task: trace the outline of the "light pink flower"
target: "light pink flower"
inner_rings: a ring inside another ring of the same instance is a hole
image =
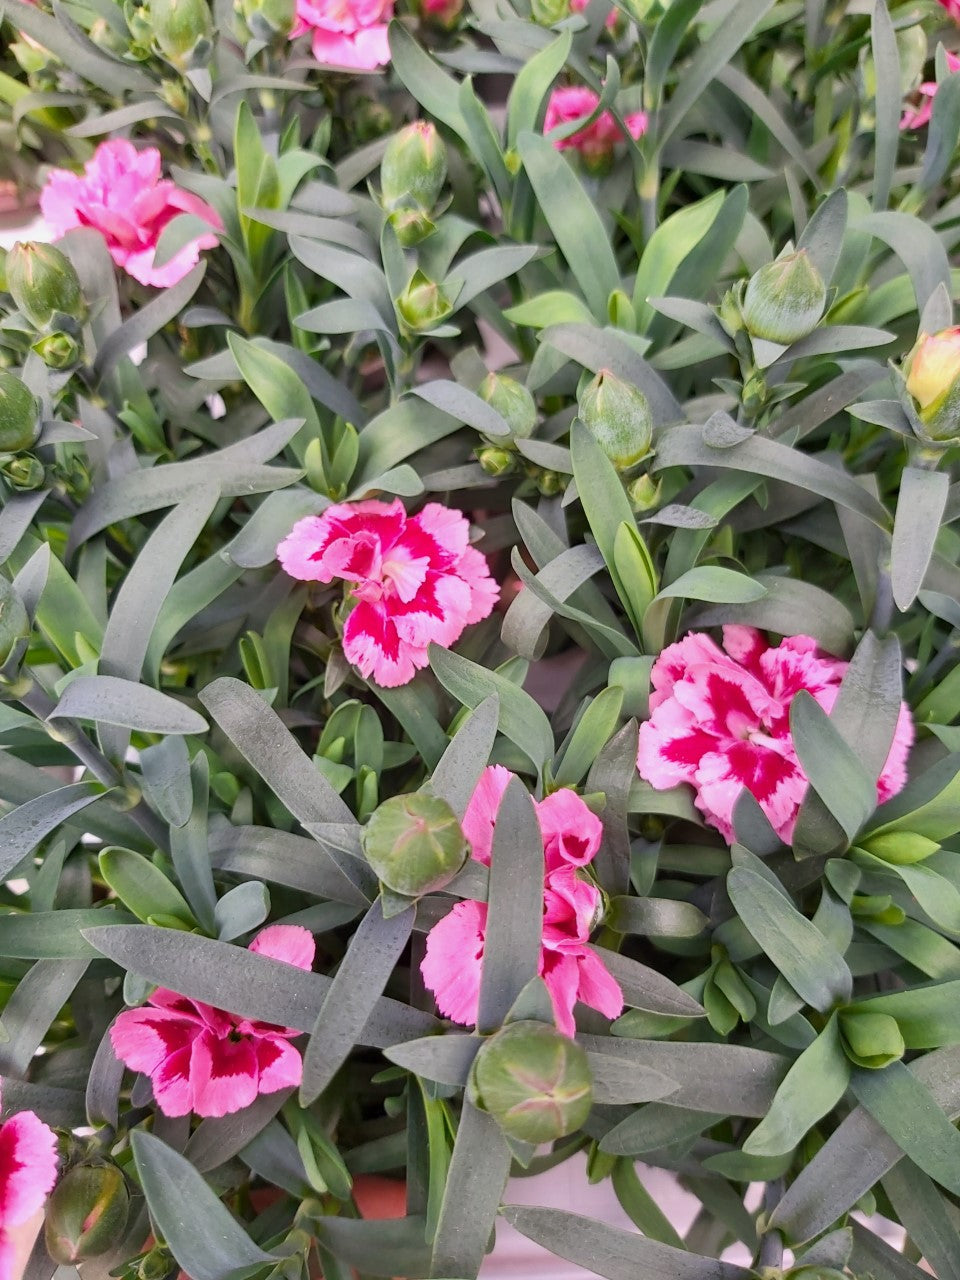
[[[115,1054],[130,1068],[150,1076],[157,1105],[168,1116],[184,1116],[192,1111],[201,1116],[224,1116],[249,1106],[260,1095],[299,1085],[302,1075],[302,1058],[288,1040],[300,1033],[294,1029],[241,1017],[159,987],[145,1006],[120,1013],[110,1031]],[[303,926],[273,925],[259,932],[248,949],[307,971],[312,967],[315,948],[313,937]]]
[[[605,20],[605,25],[607,29],[612,29],[616,27],[618,18],[618,9],[615,7],[610,10]],[[570,0],[570,8],[572,12],[577,13],[583,12],[589,4],[590,0]]]
[[[344,625],[343,646],[346,659],[384,688],[405,684],[428,663],[428,646],[431,642],[447,648],[457,641],[466,627],[490,615],[500,591],[490,576],[485,556],[469,545],[469,523],[461,513],[432,502],[415,516],[408,517],[401,502],[368,501],[330,506],[322,515],[302,518],[278,547],[278,557],[285,571],[297,579],[329,583],[336,577],[349,584],[348,596],[356,602]]]
[[[794,749],[789,724],[789,708],[795,694],[806,689],[829,714],[835,702],[847,663],[819,652],[814,638],[802,635],[784,639],[779,646],[771,647],[755,629],[742,626],[725,626],[723,650],[704,634],[694,632],[662,652],[652,668],[651,718],[640,726],[638,768],[642,777],[659,791],[687,782],[696,789],[695,804],[729,842],[734,838],[732,819],[734,806],[744,787],[752,793],[778,835],[788,843],[809,783]],[[877,785],[878,803],[899,792],[906,780],[906,758],[913,739],[913,726],[908,707],[903,703],[889,755]]]
[[[78,227],[92,227],[102,234],[113,261],[141,284],[164,288],[179,282],[198,262],[201,250],[215,248],[219,241],[215,233],[224,229],[219,215],[207,203],[168,180],[161,180],[161,155],[155,147],[138,150],[127,140],[115,139],[100,144],[81,175],[61,169],[52,170],[40,197],[41,213],[58,238]],[[210,225],[211,232],[198,234],[160,267],[154,265],[157,244],[164,229],[175,218],[184,213],[194,215]]]
[[[313,56],[320,64],[354,70],[373,70],[389,62],[388,25],[393,16],[393,0],[296,0],[297,20],[291,32],[291,40],[311,30]]]
[[[918,129],[930,122],[934,99],[939,87],[935,80],[921,83],[919,90],[921,97],[917,104],[906,109],[900,120],[900,130]],[[954,18],[960,21],[960,0],[941,0]],[[950,73],[960,72],[960,56],[947,52],[946,59]]]
[[[565,138],[558,139],[554,144],[557,150],[576,149],[588,160],[600,160],[610,156],[616,143],[623,141],[624,135],[611,113],[605,110],[589,125]],[[587,87],[561,87],[553,90],[547,105],[544,122],[544,134],[549,133],[553,128],[587,117],[596,110],[600,97]],[[637,140],[645,131],[648,121],[644,111],[623,117],[630,136]]]
[[[619,1015],[624,1004],[621,989],[588,944],[601,905],[598,888],[577,872],[594,858],[602,839],[602,824],[574,791],[562,788],[535,805],[544,843],[544,909],[539,970],[549,990],[558,1027],[567,1035],[575,1034],[573,1010],[578,1000],[613,1018]],[[476,1024],[487,918],[487,904],[464,899],[429,931],[421,973],[442,1014],[463,1025]],[[491,766],[483,772],[466,811],[462,825],[475,860],[490,865],[494,827],[503,795],[513,775],[502,766]]]
[[[33,1112],[26,1111],[12,1115],[0,1127],[0,1280],[14,1280],[14,1243],[7,1231],[25,1223],[40,1209],[53,1187],[57,1172],[57,1140],[52,1130]]]

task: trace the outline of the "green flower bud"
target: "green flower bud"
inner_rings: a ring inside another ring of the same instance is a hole
[[[288,37],[296,19],[296,0],[240,0],[241,13],[251,33],[254,37],[267,43]]]
[[[436,891],[448,884],[464,864],[468,850],[466,838],[454,812],[445,800],[424,791],[387,798],[372,814],[363,832],[362,843],[365,856],[381,882],[394,892],[412,897]]]
[[[130,33],[133,44],[141,49],[146,50],[151,42],[152,34],[147,5],[139,0],[124,0],[123,9],[125,22]]]
[[[409,208],[400,208],[388,214],[388,221],[394,229],[400,244],[405,247],[411,247],[421,242],[435,232],[437,226],[423,210]]]
[[[19,452],[33,445],[40,433],[40,402],[19,377],[6,370],[0,370],[0,452],[6,453]]]
[[[570,16],[571,11],[570,0],[532,0],[531,13],[535,22],[543,26],[551,26]]]
[[[43,465],[35,456],[29,453],[22,453],[5,462],[0,471],[11,487],[18,491],[32,491],[40,488],[44,485],[46,477]]]
[[[176,1266],[175,1260],[170,1252],[164,1246],[156,1246],[141,1258],[136,1273],[138,1280],[164,1280]]]
[[[910,865],[923,861],[941,848],[940,844],[919,834],[912,832],[894,831],[879,834],[859,842],[860,847],[876,857],[894,865]]]
[[[592,1105],[592,1079],[586,1053],[576,1042],[543,1022],[521,1021],[504,1027],[483,1044],[474,1061],[468,1082],[468,1096],[474,1105],[492,1115],[505,1134],[520,1140],[536,1144],[554,1141],[578,1130],[586,1120]]]
[[[874,1013],[852,1006],[839,1012],[839,1025],[843,1047],[848,1058],[857,1065],[869,1069],[880,1069],[903,1057],[906,1047],[902,1034],[894,1018],[887,1014]]]
[[[552,497],[564,492],[566,488],[566,480],[561,474],[553,470],[545,469],[540,472],[537,481],[537,489],[543,496]]]
[[[648,400],[640,390],[618,378],[608,370],[600,370],[579,396],[579,417],[619,472],[630,471],[649,453],[653,434],[653,420]]]
[[[438,326],[452,311],[452,304],[442,287],[429,279],[418,267],[403,293],[395,302],[396,310],[403,325],[409,332],[414,334],[428,331]]]
[[[68,333],[58,330],[40,337],[31,347],[48,367],[57,370],[66,370],[74,367],[80,359],[80,347],[76,339]]]
[[[757,271],[748,282],[743,300],[742,313],[748,330],[753,337],[785,345],[795,342],[811,333],[816,327],[822,315],[826,301],[826,285],[806,250],[801,249],[780,257]]]
[[[31,629],[29,617],[23,604],[10,582],[0,575],[0,665],[6,662],[18,641],[29,637]]]
[[[391,139],[382,159],[380,173],[382,197],[385,208],[391,210],[401,207],[413,207],[423,211],[430,211],[436,203],[446,177],[447,169],[446,147],[434,125],[427,121],[418,120],[406,126]]]
[[[905,389],[912,401],[912,406],[919,421],[919,429],[930,441],[949,442],[960,436],[960,327],[955,326],[933,335],[922,334],[904,362]]]
[[[514,439],[526,439],[533,435],[537,424],[537,407],[533,396],[527,387],[515,379],[506,375],[490,372],[486,376],[478,389],[479,396],[500,414],[508,424]]]
[[[57,317],[63,316],[79,322],[86,317],[87,311],[76,270],[64,254],[52,245],[33,242],[18,242],[8,254],[6,262],[6,286],[19,310],[38,329],[45,329]]]
[[[123,1173],[114,1165],[91,1166],[77,1166],[70,1170],[53,1191],[47,1206],[45,1224],[45,1243],[50,1256],[61,1265],[71,1265],[83,1259],[96,1257],[114,1248],[127,1220],[129,1205],[129,1195]]]
[[[504,448],[496,446],[489,446],[478,451],[477,456],[479,463],[486,474],[496,477],[508,474],[514,469],[516,459],[513,453]]]
[[[154,44],[166,59],[180,70],[185,70],[201,65],[210,57],[213,28],[211,13],[207,0],[149,0],[149,19]]]
[[[626,487],[627,496],[633,511],[638,514],[643,514],[656,508],[660,504],[661,498],[662,484],[661,480],[654,481],[647,472],[630,481]]]
[[[99,47],[113,54],[121,56],[127,52],[127,41],[119,35],[105,18],[96,18],[90,27],[88,34],[91,41]]]

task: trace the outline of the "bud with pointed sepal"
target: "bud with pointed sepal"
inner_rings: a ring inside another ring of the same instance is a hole
[[[635,513],[641,515],[653,510],[660,505],[662,493],[662,480],[655,481],[647,472],[631,480],[626,487],[626,493],[632,509]]]
[[[860,847],[874,856],[894,865],[912,865],[922,861],[939,851],[941,844],[915,832],[903,831],[890,831],[879,833],[858,842]]]
[[[252,35],[257,39],[269,43],[278,39],[287,39],[296,21],[296,0],[240,0],[241,13]]]
[[[512,439],[526,439],[533,435],[537,424],[537,407],[533,396],[526,386],[508,375],[491,372],[486,375],[478,390],[479,396],[501,415],[510,427]],[[504,448],[504,442],[498,441]]]
[[[904,1038],[895,1019],[889,1015],[851,1006],[839,1011],[838,1017],[842,1046],[847,1057],[858,1066],[871,1070],[881,1069],[902,1058],[906,1050]]]
[[[405,329],[413,334],[426,332],[438,326],[453,310],[452,303],[442,286],[431,280],[418,268],[404,291],[395,302],[397,313]]]
[[[826,304],[826,285],[805,248],[782,255],[758,270],[748,282],[743,298],[742,313],[747,329],[753,337],[787,346],[806,336],[816,328]]]
[[[468,1083],[468,1096],[475,1106],[491,1114],[506,1135],[519,1140],[536,1144],[554,1141],[578,1130],[587,1119],[593,1100],[591,1072],[585,1051],[573,1040],[542,1022],[518,1021],[503,1028],[484,1043],[474,1060]]]
[[[418,120],[404,127],[390,141],[382,159],[380,173],[382,198],[386,209],[413,208],[426,212],[434,207],[442,189],[447,173],[446,147],[434,125],[428,121]]]
[[[67,257],[53,245],[30,242],[17,242],[6,258],[6,286],[19,310],[38,329],[44,329],[61,316],[79,323],[85,319],[87,311],[77,272]]]
[[[14,453],[30,448],[39,437],[41,422],[41,408],[39,400],[19,378],[10,371],[0,369],[0,453]]]
[[[922,334],[904,361],[905,388],[924,436],[932,441],[940,443],[950,442],[960,437],[960,327],[954,326],[932,335]]]
[[[650,451],[653,434],[653,421],[649,403],[642,391],[619,378],[608,370],[602,368],[579,395],[579,416],[619,473],[631,471]]]
[[[213,23],[208,0],[149,0],[149,20],[154,44],[163,57],[180,70],[187,70],[203,64],[210,57]]]
[[[123,1174],[115,1165],[76,1166],[69,1171],[54,1190],[47,1205],[45,1224],[45,1243],[50,1256],[61,1265],[71,1265],[81,1260],[102,1255],[114,1247],[126,1224],[129,1207],[129,1194]]]
[[[411,897],[437,891],[450,882],[464,864],[468,850],[466,838],[455,813],[446,801],[426,791],[420,791],[388,798],[372,814],[363,832],[362,845],[365,856],[381,882],[396,893]]]
[[[515,468],[516,456],[512,451],[500,446],[489,446],[479,450],[476,455],[481,467],[487,475],[497,477],[511,473]]]
[[[21,453],[7,459],[0,467],[0,473],[9,485],[17,491],[33,491],[42,487],[46,481],[46,473],[43,465],[37,457],[30,453]]]
[[[60,371],[71,369],[79,362],[81,353],[80,346],[75,336],[61,330],[57,330],[46,334],[32,344],[32,350],[36,352],[48,367]]]

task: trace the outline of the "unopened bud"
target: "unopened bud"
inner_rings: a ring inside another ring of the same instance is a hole
[[[556,496],[565,491],[566,485],[566,479],[558,472],[551,469],[543,469],[537,479],[537,488],[541,495],[548,497]]]
[[[62,371],[73,368],[79,362],[81,351],[77,339],[69,333],[57,330],[42,337],[32,344],[32,348],[49,368]]]
[[[649,403],[642,391],[617,377],[608,370],[600,370],[579,396],[579,417],[619,472],[630,471],[649,453],[653,434],[653,421]]]
[[[296,19],[296,0],[241,0],[240,6],[242,15],[252,35],[257,39],[268,43],[279,38],[288,38]]]
[[[0,473],[11,487],[18,491],[32,491],[40,488],[45,484],[46,475],[43,465],[32,453],[22,453],[5,461],[0,469]]]
[[[480,449],[477,453],[478,460],[485,473],[493,477],[497,477],[508,474],[514,470],[516,460],[515,455],[510,451],[504,448],[496,446],[490,446]]]
[[[363,833],[362,842],[365,856],[381,882],[396,893],[412,897],[436,891],[448,884],[464,864],[468,849],[466,838],[454,811],[446,801],[427,792],[420,791],[392,797],[384,801],[372,814]]]
[[[795,342],[811,333],[820,320],[826,301],[826,285],[806,250],[802,249],[782,256],[761,268],[749,279],[743,299],[742,312],[747,328],[753,337],[785,345]]]
[[[441,286],[427,277],[421,270],[417,269],[403,293],[395,302],[396,309],[405,328],[412,333],[426,332],[434,328],[452,312],[452,303]]]
[[[922,334],[904,362],[905,388],[911,399],[925,434],[933,441],[950,441],[960,435],[960,327],[955,326],[932,335]]]
[[[570,16],[571,10],[570,0],[532,0],[531,9],[531,14],[535,22],[543,26],[551,26]]]
[[[19,377],[6,370],[0,370],[0,453],[14,453],[30,448],[39,436],[41,418],[39,401]]]
[[[425,211],[412,208],[399,208],[388,214],[388,221],[393,228],[400,244],[404,247],[411,247],[420,243],[436,231],[436,225]]]
[[[478,389],[479,396],[500,414],[509,425],[513,439],[527,439],[534,433],[537,423],[537,407],[533,396],[527,387],[514,378],[490,371],[486,376]]]
[[[422,21],[441,30],[450,31],[456,27],[463,9],[463,0],[413,0],[413,8]]]
[[[84,1259],[98,1256],[114,1248],[128,1219],[129,1195],[123,1173],[114,1165],[76,1166],[68,1172],[53,1192],[47,1205],[45,1225],[45,1243],[50,1256],[61,1265],[72,1265]]]
[[[542,1022],[521,1021],[504,1027],[483,1044],[474,1061],[469,1078],[468,1095],[475,1106],[489,1113],[508,1136],[537,1145],[553,1141],[577,1131],[586,1120],[592,1105],[592,1079],[586,1053],[577,1042]]]
[[[852,1006],[839,1012],[839,1025],[842,1044],[847,1057],[857,1065],[869,1069],[880,1069],[904,1057],[906,1045],[896,1020],[888,1014],[875,1013]]]
[[[82,294],[79,278],[71,262],[61,251],[52,245],[33,242],[18,242],[8,254],[6,262],[6,285],[17,307],[37,329],[44,329],[60,315],[80,322],[86,317],[87,309]]]
[[[0,665],[6,662],[18,641],[28,637],[31,629],[28,615],[20,598],[8,580],[0,576]]]
[[[662,480],[655,481],[647,472],[631,480],[626,487],[627,496],[633,511],[638,514],[643,514],[656,508],[661,502]]]
[[[211,13],[207,0],[149,0],[149,19],[154,43],[161,54],[178,69],[185,70],[202,65],[210,56],[213,27]]]
[[[859,846],[874,856],[894,865],[911,865],[925,860],[940,849],[940,844],[918,833],[897,831],[878,834],[859,842]]]
[[[390,141],[382,159],[380,172],[382,196],[385,208],[389,210],[405,207],[429,212],[436,203],[446,177],[447,169],[446,147],[433,124],[427,121],[418,120],[400,130]]]

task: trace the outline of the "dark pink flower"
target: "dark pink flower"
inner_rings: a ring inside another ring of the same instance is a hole
[[[295,1029],[243,1018],[160,987],[150,997],[146,1006],[120,1013],[110,1030],[115,1054],[132,1069],[150,1076],[157,1105],[168,1117],[194,1113],[203,1116],[224,1116],[249,1106],[258,1095],[300,1085],[303,1059],[288,1040],[299,1034]],[[275,925],[262,930],[250,944],[249,949],[304,970],[310,970],[316,949],[312,935],[301,926]]]
[[[24,1224],[40,1209],[53,1187],[57,1171],[57,1141],[53,1131],[32,1112],[27,1111],[12,1115],[0,1127],[0,1280],[13,1280],[14,1248],[8,1230]]]
[[[343,629],[343,649],[348,661],[385,688],[406,684],[427,662],[430,642],[449,648],[469,625],[489,616],[500,592],[490,575],[485,557],[469,544],[469,523],[461,513],[430,502],[416,516],[408,517],[401,502],[369,501],[330,506],[322,515],[302,518],[278,547],[278,557],[285,571],[297,579],[329,583],[336,577],[349,584],[348,596],[355,602]]]
[[[919,88],[920,100],[917,104],[906,109],[900,119],[900,130],[918,129],[929,123],[932,115],[934,99],[939,87],[935,80],[921,83]],[[954,18],[960,21],[960,0],[941,0]],[[947,52],[946,59],[950,73],[960,72],[960,56]]]
[[[588,160],[603,160],[611,155],[615,144],[625,139],[620,127],[610,112],[605,110],[590,124],[568,136],[557,140],[554,144],[557,150],[576,149]],[[589,117],[598,107],[599,96],[587,87],[561,87],[553,90],[547,105],[544,122],[544,134],[558,126]],[[630,136],[637,140],[645,131],[648,121],[644,111],[623,117]]]
[[[388,25],[393,16],[393,0],[296,0],[297,20],[291,32],[291,40],[311,30],[313,56],[320,64],[354,70],[373,70],[389,62]]]
[[[602,824],[574,791],[564,788],[535,804],[544,842],[544,908],[539,971],[549,990],[558,1027],[567,1035],[575,1034],[573,1010],[578,1000],[613,1018],[619,1015],[624,1004],[621,989],[588,944],[600,910],[600,891],[578,871],[594,858],[602,839]],[[429,931],[421,973],[442,1014],[463,1025],[476,1024],[487,915],[487,904],[464,899]],[[513,775],[501,765],[485,768],[462,820],[474,859],[489,866],[494,828],[502,797]]]
[[[823,654],[811,636],[793,636],[772,648],[753,627],[725,626],[723,650],[705,634],[693,633],[663,651],[652,668],[651,718],[640,727],[638,766],[641,776],[659,791],[687,782],[695,787],[695,804],[729,842],[733,839],[732,813],[742,789],[750,790],[779,836],[788,843],[809,783],[794,749],[789,724],[789,707],[795,694],[806,689],[828,713],[833,707],[848,663]],[[897,793],[906,782],[906,756],[914,736],[909,710],[903,703],[893,744],[877,786],[879,803]]]
[[[168,180],[161,180],[161,155],[155,147],[138,150],[127,140],[115,139],[100,144],[81,175],[61,169],[52,170],[40,197],[41,212],[57,238],[78,227],[91,227],[102,234],[113,261],[141,284],[165,288],[182,279],[198,262],[200,251],[216,247],[223,226],[219,215],[207,203]],[[155,252],[162,232],[175,217],[190,213],[210,225],[211,231],[199,233],[161,266],[154,266]]]

